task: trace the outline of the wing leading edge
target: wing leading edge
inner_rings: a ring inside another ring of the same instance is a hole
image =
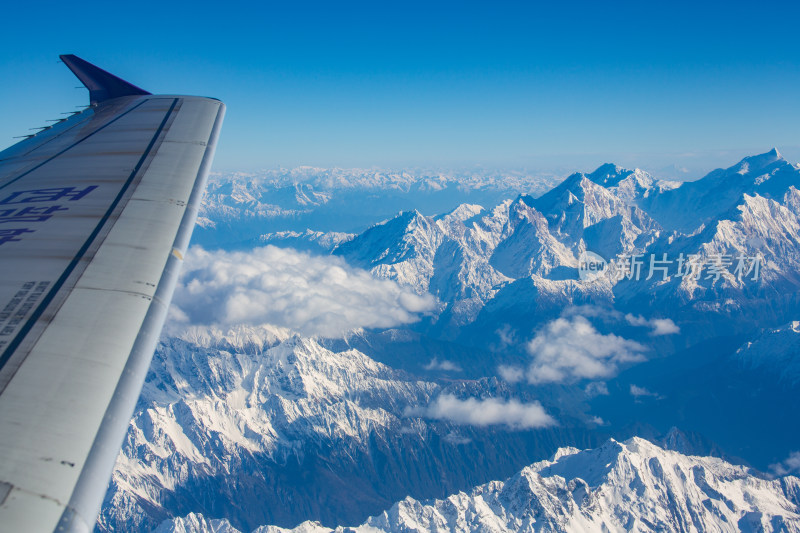
[[[199,97],[153,95],[73,55],[61,58],[90,91],[91,107],[0,153],[0,532],[92,531],[119,449],[146,375],[193,228],[225,110],[220,100]]]

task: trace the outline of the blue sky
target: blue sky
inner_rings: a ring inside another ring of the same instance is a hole
[[[4,117],[0,131],[0,145],[87,100],[86,92],[57,60],[58,53],[74,53],[152,92],[198,94],[220,97],[229,106],[215,165],[218,170],[247,170],[307,164],[320,166],[451,167],[472,166],[589,169],[606,161],[655,169],[675,163],[693,172],[734,163],[739,157],[776,146],[791,160],[800,161],[800,53],[795,26],[800,6],[784,3],[694,5],[672,2],[563,2],[558,5],[527,2],[268,2],[248,4],[233,1],[177,3],[20,3],[5,6],[0,41],[0,93]]]

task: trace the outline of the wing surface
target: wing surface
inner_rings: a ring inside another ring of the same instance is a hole
[[[0,532],[92,531],[120,447],[147,372],[192,231],[225,110],[223,103],[211,98],[151,94],[73,55],[61,58],[90,91],[90,107],[0,153]]]

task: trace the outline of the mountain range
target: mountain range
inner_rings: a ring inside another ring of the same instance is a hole
[[[425,212],[435,213],[450,209],[464,202],[492,205],[518,191],[542,193],[560,180],[557,176],[523,171],[488,171],[484,169],[453,171],[414,169],[395,171],[375,169],[326,169],[310,167],[253,172],[211,175],[192,241],[203,246],[226,247],[247,247],[256,243],[266,227],[271,232],[304,232],[310,228],[323,231],[354,233],[362,231],[375,222],[394,215],[400,210],[419,209]]]
[[[310,257],[329,256],[386,281],[436,297],[436,309],[414,323],[376,330],[354,330],[340,337],[310,336],[269,324],[180,324],[162,339],[117,464],[97,530],[222,531],[272,531],[299,526],[298,533],[358,523],[363,531],[452,530],[538,530],[571,531],[606,523],[610,529],[797,530],[797,478],[773,478],[752,468],[783,475],[795,471],[799,372],[795,357],[800,345],[800,169],[772,150],[683,185],[612,165],[519,190],[525,180],[501,187],[498,176],[459,183],[453,175],[425,180],[418,175],[305,171],[261,180],[228,176],[212,185],[203,210],[202,246],[242,250],[265,245],[303,249]],[[581,279],[581,256],[589,250],[607,261],[640,258],[643,275],[619,278],[611,268],[590,279]],[[392,214],[393,200],[374,210],[387,190],[401,191],[402,203],[420,198],[420,206]],[[378,199],[361,210],[346,205],[368,191]],[[680,257],[704,264],[698,275],[681,271]],[[426,208],[462,199],[468,199],[435,216]],[[758,270],[736,273],[737,257]],[[649,277],[649,261],[669,261]],[[280,188],[272,205],[263,201]]]
[[[441,499],[421,501],[408,497],[357,527],[337,527],[335,531],[400,533],[410,531],[493,532],[540,532],[627,531],[646,532],[669,531],[735,531],[800,532],[800,479],[792,476],[772,479],[716,458],[688,456],[661,448],[643,439],[632,438],[624,442],[610,440],[595,449],[580,451],[573,448],[560,448],[551,459],[528,466],[504,481],[493,481]],[[234,533],[238,531],[226,521],[208,521],[201,515],[194,514],[164,522],[156,533]],[[314,522],[306,522],[290,530],[272,526],[258,527],[253,533],[325,533],[334,531]]]

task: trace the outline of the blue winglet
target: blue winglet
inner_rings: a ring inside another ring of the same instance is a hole
[[[131,84],[88,62],[74,55],[70,54],[58,56],[86,87],[90,94],[90,104],[94,106],[107,100],[124,96],[137,95],[150,95],[151,93]]]

